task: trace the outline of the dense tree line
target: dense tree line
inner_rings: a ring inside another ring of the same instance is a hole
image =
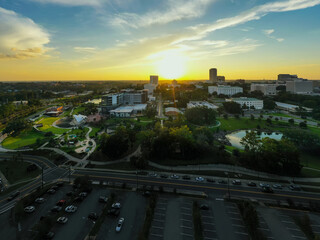
[[[188,121],[193,124],[200,125],[211,125],[215,124],[216,120],[216,112],[212,109],[210,109],[206,107],[192,107],[194,108],[187,109],[185,113],[185,116]]]

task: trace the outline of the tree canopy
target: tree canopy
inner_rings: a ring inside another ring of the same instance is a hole
[[[196,125],[211,125],[215,124],[216,120],[216,112],[212,109],[210,109],[206,107],[192,107],[194,108],[187,109],[185,113],[185,116],[188,121]]]

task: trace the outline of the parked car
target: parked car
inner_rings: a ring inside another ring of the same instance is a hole
[[[183,174],[182,179],[186,180],[190,180],[192,178],[188,175],[184,175]]]
[[[206,178],[207,183],[208,182],[211,182],[212,183],[216,181],[212,178]]]
[[[221,184],[225,184],[228,183],[224,180],[221,179],[217,181],[219,182],[217,183]]]
[[[86,192],[82,192],[78,195],[81,197],[85,197],[89,194]]]
[[[205,179],[204,178],[199,176],[200,177],[196,177],[195,180],[199,182],[203,182]]]
[[[24,208],[24,212],[29,213],[31,213],[35,211],[35,207],[33,206],[28,206]]]
[[[270,187],[270,185],[265,183],[259,183],[259,185],[261,188],[264,187]]]
[[[51,210],[51,212],[57,213],[61,211],[62,208],[59,206],[54,206]]]
[[[106,203],[108,200],[108,198],[104,196],[100,196],[99,198],[99,202],[104,203]]]
[[[43,239],[53,239],[54,235],[55,235],[54,232],[49,232],[43,236]]]
[[[14,193],[9,196],[7,200],[10,201],[11,201],[15,198],[20,195],[20,192],[18,191]]]
[[[241,181],[238,179],[234,180],[232,182],[233,185],[241,185]]]
[[[60,200],[55,204],[58,206],[63,206],[66,202],[66,200],[62,200],[64,199]]]
[[[247,186],[254,187],[256,187],[256,183],[255,183],[251,181],[247,183]]]
[[[152,172],[152,173],[147,174],[151,177],[157,177],[158,176],[157,173]]]
[[[73,205],[69,205],[71,206],[67,206],[65,209],[65,212],[69,213],[73,213],[77,211],[77,207]]]
[[[120,232],[122,228],[124,222],[124,218],[120,218],[116,227],[116,232]]]
[[[200,207],[201,210],[209,210],[209,206],[206,204],[202,204]]]
[[[151,195],[151,192],[149,191],[144,191],[143,194],[143,196],[148,197],[152,196]]]
[[[68,218],[66,217],[60,217],[57,219],[57,223],[65,224],[68,220]]]
[[[56,192],[55,189],[51,188],[47,191],[47,193],[52,194],[54,194]]]
[[[108,212],[108,215],[116,216],[115,217],[119,216],[120,212],[120,210],[118,209],[111,208],[113,209],[108,210],[107,214]]]
[[[118,202],[112,204],[112,208],[116,209],[120,209],[121,208],[121,204]]]
[[[35,201],[35,203],[43,203],[45,200],[45,198],[43,198],[39,197],[41,198],[36,198]]]
[[[93,212],[88,215],[88,219],[95,220],[99,219],[98,218],[98,215],[94,212]]]

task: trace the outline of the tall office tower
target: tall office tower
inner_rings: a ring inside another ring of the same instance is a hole
[[[153,84],[158,85],[158,76],[156,75],[150,75],[150,83]]]
[[[211,83],[217,83],[217,69],[215,68],[211,68],[209,71],[209,79]]]

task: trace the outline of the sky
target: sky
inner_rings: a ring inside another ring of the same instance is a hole
[[[0,0],[0,81],[37,80],[147,80],[150,75],[159,75],[160,79],[204,80],[209,78],[209,69],[213,67],[218,68],[218,75],[223,75],[228,79],[246,79],[250,80],[269,79],[276,79],[278,74],[283,73],[296,74],[303,78],[320,80],[320,0],[13,0]]]

